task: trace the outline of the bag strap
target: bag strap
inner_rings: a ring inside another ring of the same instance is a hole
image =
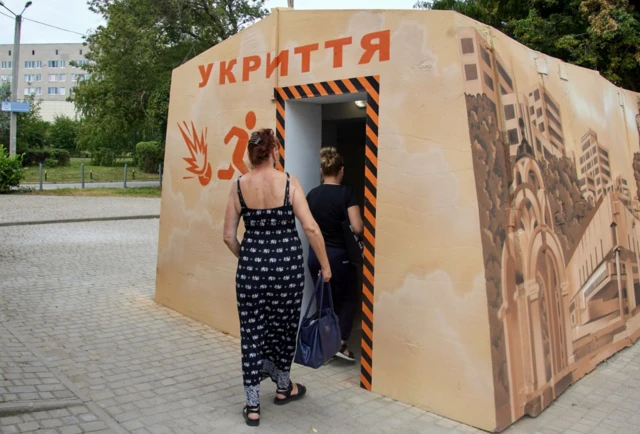
[[[317,299],[318,292],[320,292],[320,298],[318,308],[319,311],[323,305],[323,299],[325,288],[328,289],[328,295],[332,311],[334,310],[334,306],[331,291],[331,286],[329,282],[325,283],[322,278],[322,276],[319,276],[316,283],[314,292],[311,297],[308,304],[305,314],[303,318],[308,318],[313,302]]]

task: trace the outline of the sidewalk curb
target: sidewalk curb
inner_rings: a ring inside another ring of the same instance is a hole
[[[134,220],[153,219],[157,219],[161,216],[158,214],[154,214],[152,215],[126,216],[105,217],[91,218],[65,219],[53,220],[26,221],[20,222],[8,222],[0,223],[0,227],[20,226],[31,225],[57,224],[62,223],[73,223],[92,222],[111,221]]]

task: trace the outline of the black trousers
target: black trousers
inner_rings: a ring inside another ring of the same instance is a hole
[[[358,302],[357,281],[357,275],[358,269],[350,264],[348,257],[348,252],[344,249],[326,247],[328,257],[332,273],[331,285],[334,308],[338,316],[341,333],[341,339],[346,342],[349,338],[352,328],[353,320],[357,307]],[[318,278],[318,274],[321,268],[320,264],[314,251],[310,249],[308,261],[308,267],[315,285]],[[328,298],[325,294],[323,302],[324,308],[329,306]]]

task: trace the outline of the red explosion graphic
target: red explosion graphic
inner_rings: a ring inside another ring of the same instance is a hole
[[[202,186],[208,185],[212,177],[212,169],[208,159],[208,146],[206,142],[207,128],[205,127],[199,137],[192,121],[191,125],[191,132],[186,121],[184,121],[184,129],[179,123],[178,126],[191,156],[183,159],[188,163],[187,171],[196,176],[186,176],[182,179],[191,179],[197,176],[199,181]]]

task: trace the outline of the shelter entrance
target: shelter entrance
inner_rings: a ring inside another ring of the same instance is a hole
[[[371,391],[373,358],[373,333],[375,245],[377,178],[378,117],[379,84],[378,76],[357,78],[279,88],[275,89],[277,126],[277,135],[282,145],[279,167],[298,177],[305,193],[321,184],[320,165],[320,151],[322,147],[335,147],[344,159],[345,169],[343,184],[352,187],[355,191],[364,221],[364,265],[358,273],[358,291],[360,302],[354,318],[354,324],[348,346],[355,354],[358,363],[354,365],[339,359],[333,360],[334,367],[344,367],[362,387]],[[313,290],[311,277],[308,272],[303,303],[307,303]],[[310,248],[301,227],[298,227],[306,259]]]

